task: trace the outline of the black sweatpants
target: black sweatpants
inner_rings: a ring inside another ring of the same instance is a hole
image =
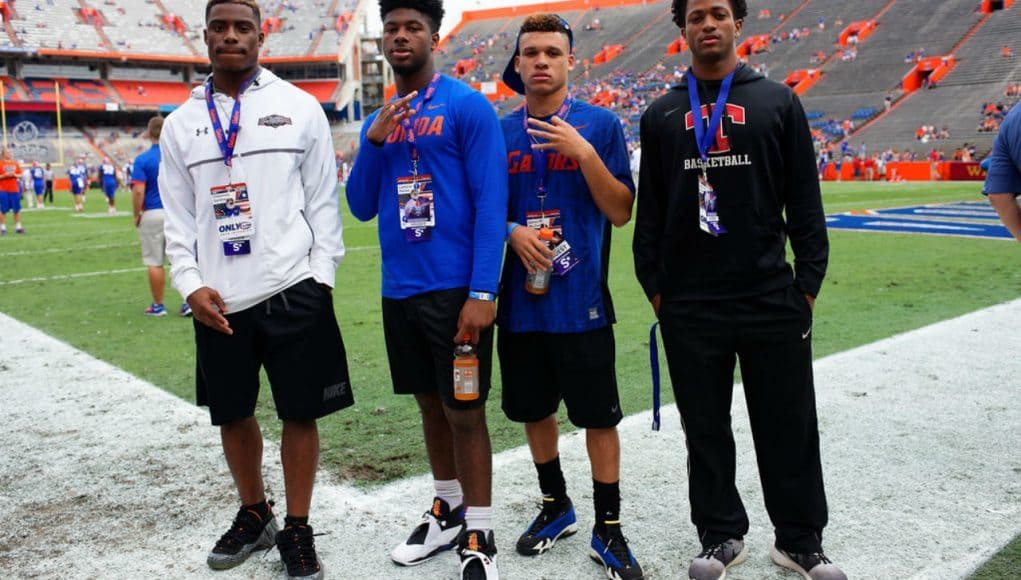
[[[735,360],[739,360],[765,504],[775,530],[777,547],[794,552],[820,552],[822,531],[828,520],[821,466],[811,358],[811,311],[804,296],[794,286],[758,296],[738,299],[663,302],[660,312],[661,328],[676,401],[679,408],[688,447],[689,492],[692,518],[704,547],[732,538],[742,539],[750,525],[735,483],[735,445],[731,428],[731,409]]]

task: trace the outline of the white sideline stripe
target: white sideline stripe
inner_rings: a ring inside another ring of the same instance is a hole
[[[962,578],[1021,531],[1021,430],[1016,388],[1021,361],[1001,355],[1021,350],[1021,299],[817,360],[815,366],[823,461],[831,510],[825,550],[853,578]],[[209,427],[205,411],[0,313],[0,351],[11,355],[0,369],[0,462],[0,518],[31,534],[1,536],[14,575],[76,577],[165,576],[218,579],[275,577],[281,571],[276,552],[254,558],[232,571],[214,572],[205,568],[205,554],[236,512],[235,493],[222,457],[217,430]],[[630,415],[621,423],[623,519],[626,533],[649,578],[679,578],[699,548],[687,512],[683,438],[675,409],[664,408],[662,433],[650,432],[650,411]],[[311,524],[326,535],[316,539],[327,574],[343,578],[447,579],[456,573],[456,558],[449,553],[415,568],[397,568],[387,560],[388,549],[407,535],[433,495],[431,477],[423,474],[366,492],[337,482],[320,472]],[[505,578],[605,578],[600,568],[589,562],[586,532],[560,543],[539,559],[514,555],[513,542],[535,514],[538,491],[528,449],[521,446],[494,456],[494,506],[501,572]],[[753,556],[732,573],[739,578],[783,580],[791,577],[767,560],[772,531],[763,507],[742,389],[736,387],[733,413],[738,455],[737,483],[752,521],[746,540]],[[561,458],[583,531],[591,525],[591,486],[583,433],[561,436]],[[271,495],[283,503],[283,486],[277,445],[266,442],[264,470]],[[393,452],[423,453],[418,429],[393,435]],[[66,510],[40,508],[63,505],[80,497],[89,526],[68,526]],[[322,421],[343,421],[345,414],[369,412],[357,406]],[[646,374],[621,379],[647,385]]]
[[[0,281],[0,286],[6,286],[37,282],[44,282],[82,278],[146,271],[146,267],[139,267],[137,268],[119,269],[89,272],[76,273],[54,276],[35,277],[5,281]]]
[[[37,282],[44,282],[110,275],[145,271],[147,267],[137,267],[139,268],[117,269],[69,274],[54,276],[36,277],[4,281],[0,280],[0,286],[6,286]],[[378,250],[380,246],[359,246],[355,247],[348,247],[345,251],[357,251]],[[30,251],[25,253],[0,254],[0,256],[11,255],[21,255],[31,253]],[[111,245],[105,247],[118,247],[121,245]]]
[[[120,243],[116,244],[104,244],[89,246],[77,246],[73,248],[52,248],[41,250],[28,250],[9,252],[0,252],[0,257],[16,256],[35,255],[58,253],[69,253],[88,250],[97,250],[128,247],[138,247],[139,243]]]

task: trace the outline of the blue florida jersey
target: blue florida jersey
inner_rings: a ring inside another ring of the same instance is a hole
[[[43,183],[44,181],[45,173],[43,168],[38,166],[31,168],[31,175],[34,182]]]
[[[504,264],[497,321],[504,329],[515,332],[577,333],[601,328],[616,321],[607,283],[611,225],[596,205],[578,163],[555,151],[547,151],[546,198],[541,216],[533,154],[523,124],[524,108],[519,108],[501,119],[508,153],[509,187],[509,219],[524,227],[542,217],[570,246],[581,261],[563,276],[553,275],[549,293],[543,296],[532,295],[524,290],[526,272],[518,256],[509,247]],[[566,119],[593,147],[610,172],[635,194],[625,138],[617,117],[608,110],[575,100],[566,114]]]
[[[116,168],[113,164],[105,163],[100,166],[100,171],[102,178],[104,182],[112,183],[116,183]]]
[[[462,287],[493,293],[497,291],[505,235],[507,190],[505,150],[498,120],[486,98],[463,83],[446,76],[441,76],[433,96],[423,103],[424,94],[412,102],[417,111],[411,121],[420,158],[418,175],[429,180],[426,189],[433,194],[431,204],[417,208],[401,208],[398,198],[398,180],[407,180],[412,174],[411,148],[401,125],[392,133],[381,148],[369,143],[364,136],[379,112],[374,112],[364,121],[359,152],[346,187],[347,200],[352,214],[362,222],[376,217],[382,255],[382,295],[387,298],[402,299],[428,292]],[[417,212],[418,216],[435,222],[428,241],[409,241],[401,222]]]

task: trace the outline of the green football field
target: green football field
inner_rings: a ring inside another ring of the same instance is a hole
[[[194,352],[191,321],[172,315],[154,319],[141,315],[150,297],[126,193],[118,195],[123,215],[107,217],[103,197],[96,189],[89,193],[86,215],[72,215],[69,194],[58,191],[56,208],[23,213],[27,235],[9,234],[0,240],[0,310],[97,357],[122,368],[186,400],[193,401]],[[1017,244],[1008,241],[931,236],[830,231],[831,253],[828,273],[815,309],[814,344],[817,358],[1012,299],[1021,294]],[[323,467],[339,477],[367,487],[428,470],[413,398],[392,395],[380,322],[379,253],[374,223],[361,224],[346,215],[344,238],[349,252],[338,271],[334,302],[347,347],[356,406],[320,421]],[[618,372],[624,413],[631,414],[651,407],[647,333],[654,316],[634,277],[630,247],[632,225],[614,231],[609,280],[617,313]],[[870,184],[848,183],[823,185],[826,213],[981,199],[979,183]],[[507,422],[499,408],[499,375],[497,371],[488,413],[495,452],[525,444],[521,427]],[[1021,566],[1021,542],[1016,541],[977,578],[1007,578]],[[258,411],[268,438],[278,439],[279,431],[268,392],[263,393]],[[166,306],[174,314],[181,298],[168,287]],[[18,353],[8,353],[7,365],[16,372]]]

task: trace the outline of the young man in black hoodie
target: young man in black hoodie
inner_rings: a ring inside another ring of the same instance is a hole
[[[730,421],[735,360],[740,362],[766,506],[777,535],[769,552],[774,562],[814,580],[847,578],[822,552],[821,537],[828,516],[820,460],[811,357],[812,306],[821,286],[828,260],[828,242],[809,128],[799,98],[786,86],[770,81],[739,62],[735,45],[748,9],[744,0],[673,0],[673,16],[692,52],[692,64],[684,82],[651,105],[642,117],[640,181],[634,247],[636,273],[660,321],[675,395],[687,439],[691,512],[703,549],[689,567],[689,577],[698,580],[719,579],[748,556],[743,540],[750,524],[735,485],[735,447]],[[784,257],[788,236],[795,256],[793,270]]]

